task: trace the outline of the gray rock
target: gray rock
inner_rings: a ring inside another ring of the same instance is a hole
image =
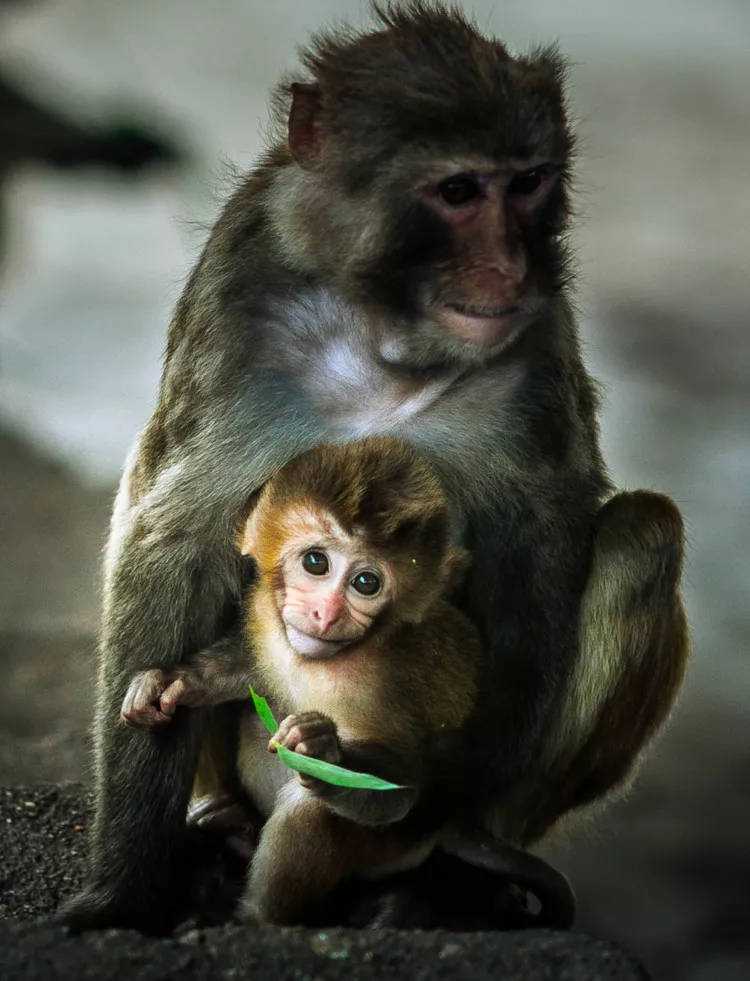
[[[231,926],[189,932],[176,939],[153,940],[131,931],[111,931],[75,936],[48,921],[58,904],[78,888],[83,872],[83,850],[91,796],[77,784],[0,788],[0,977],[5,981],[98,981],[103,978],[127,978],[136,981],[251,978],[255,981],[312,981],[316,979],[381,979],[413,981],[450,979],[535,981],[648,981],[642,966],[616,945],[581,935],[550,932],[452,934],[440,931],[429,932],[280,929]]]

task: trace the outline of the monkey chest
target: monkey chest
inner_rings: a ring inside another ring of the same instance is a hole
[[[347,341],[337,340],[323,346],[311,355],[306,375],[299,380],[305,398],[322,423],[327,439],[354,439],[372,435],[400,434],[416,425],[433,411],[455,378],[453,374],[432,379],[405,376],[390,371],[376,360]]]

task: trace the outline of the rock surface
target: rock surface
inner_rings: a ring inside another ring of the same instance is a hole
[[[643,981],[648,977],[635,960],[613,944],[579,935],[539,931],[512,934],[333,930],[327,932],[293,929],[225,927],[187,933],[178,939],[151,940],[131,931],[109,931],[76,937],[48,921],[58,904],[75,890],[81,879],[90,795],[76,784],[0,789],[0,976],[5,981],[61,981],[127,977],[133,981],[218,978],[289,979],[402,979],[501,979],[515,981]]]
[[[80,938],[66,937],[63,931],[44,924],[0,924],[0,972],[5,981],[52,981],[74,977],[80,981],[122,977],[138,981],[251,978],[255,981],[286,979],[387,979],[391,981],[448,981],[454,979],[521,981],[643,981],[646,977],[640,967],[615,946],[583,936],[536,932],[524,934],[490,934],[404,933],[388,930],[378,934],[335,931],[326,934],[291,930],[224,928],[186,935],[182,940],[153,941],[131,932],[112,931]]]

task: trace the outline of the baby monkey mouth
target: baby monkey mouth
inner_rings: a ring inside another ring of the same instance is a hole
[[[353,640],[347,639],[335,640],[308,634],[287,623],[285,627],[288,641],[294,650],[302,656],[310,658],[318,658],[322,659],[333,656],[350,644]]]

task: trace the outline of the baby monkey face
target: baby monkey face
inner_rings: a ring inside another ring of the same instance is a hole
[[[283,564],[283,587],[279,592],[280,610],[289,643],[301,655],[315,658],[331,656],[366,635],[377,617],[392,601],[394,590],[394,572],[385,559],[366,548],[362,540],[333,528],[327,523],[327,533],[314,540],[308,540],[286,554]]]

